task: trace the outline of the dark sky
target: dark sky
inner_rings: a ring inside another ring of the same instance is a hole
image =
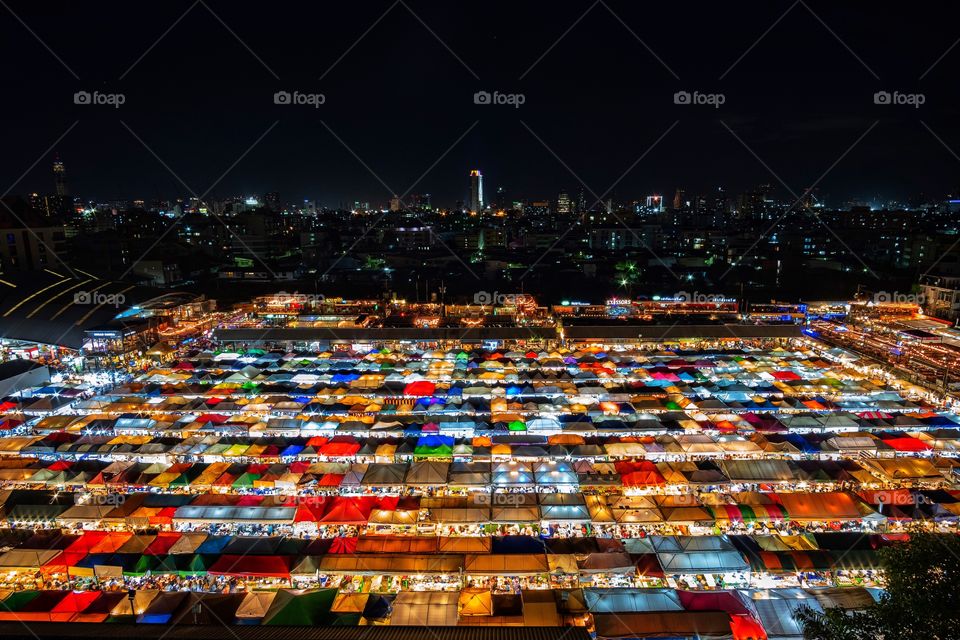
[[[203,193],[242,156],[211,192],[211,197],[276,190],[288,201],[308,197],[330,205],[356,199],[384,202],[390,191],[403,192],[436,162],[414,191],[430,191],[441,205],[466,196],[468,169],[482,167],[488,190],[503,184],[513,197],[554,197],[561,187],[575,193],[581,185],[564,164],[600,195],[676,122],[680,122],[621,180],[613,196],[624,199],[685,186],[690,192],[723,185],[733,192],[760,182],[778,183],[724,123],[795,191],[806,187],[837,163],[820,184],[822,193],[834,205],[849,197],[944,195],[960,186],[960,161],[933,136],[960,153],[958,106],[960,54],[958,13],[949,2],[932,3],[740,2],[545,2],[525,0],[461,3],[408,0],[409,6],[387,2],[223,2],[92,3],[6,0],[16,17],[0,6],[0,51],[5,81],[3,152],[0,156],[0,189],[20,193],[51,190],[49,147],[76,121],[80,121],[55,147],[63,155],[73,193],[94,199],[173,197],[188,192],[124,126],[121,120],[196,193]],[[327,102],[319,108],[273,104],[274,91],[323,92]],[[127,100],[120,108],[73,104],[74,91],[122,92]],[[679,90],[724,94],[723,106],[674,105],[673,94]],[[478,90],[524,93],[522,107],[473,104]],[[922,107],[873,104],[875,91],[924,94]],[[246,156],[242,155],[276,121],[276,125]],[[437,161],[476,121],[476,126],[444,157]],[[15,182],[39,157],[43,160],[21,180]]]

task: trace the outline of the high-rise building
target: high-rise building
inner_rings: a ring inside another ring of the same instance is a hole
[[[507,193],[505,187],[499,186],[496,190],[495,200],[494,205],[497,210],[505,210],[509,207],[509,203],[507,199]]]
[[[678,210],[683,208],[685,203],[684,200],[684,190],[680,188],[677,188],[673,201],[673,209]]]
[[[476,169],[470,171],[470,213],[480,213],[483,209],[483,192],[482,175],[480,170]]]
[[[658,195],[651,195],[646,197],[646,209],[651,212],[655,212],[659,213],[662,209],[662,196]]]
[[[565,192],[560,192],[557,199],[557,205],[556,210],[559,215],[568,215],[572,213],[572,203],[567,193]]]
[[[432,210],[432,196],[428,193],[424,193],[420,194],[410,194],[405,198],[405,202],[408,208],[415,211],[428,211]]]
[[[65,167],[58,154],[54,155],[53,169],[55,190],[55,195],[62,197],[68,196]]]
[[[742,220],[761,220],[768,219],[772,214],[773,203],[771,199],[771,195],[773,191],[772,185],[766,184],[762,184],[749,191],[740,195],[738,200],[737,213],[738,217]]]

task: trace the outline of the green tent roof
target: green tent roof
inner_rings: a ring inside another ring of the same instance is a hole
[[[299,594],[284,590],[278,593],[262,621],[262,625],[302,625],[309,626],[330,624],[334,619],[330,612],[337,590],[333,589],[323,589]]]

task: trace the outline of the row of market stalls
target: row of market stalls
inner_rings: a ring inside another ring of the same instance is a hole
[[[135,382],[95,398],[78,400],[74,390],[48,387],[30,394],[30,398],[72,400],[77,409],[120,413],[140,411],[244,413],[256,412],[313,416],[344,416],[360,412],[388,414],[442,414],[569,411],[572,405],[584,405],[586,414],[631,416],[638,413],[689,410],[708,412],[783,411],[888,411],[896,414],[924,409],[907,390],[897,389],[802,349],[790,352],[751,350],[690,354],[644,352],[627,348],[608,353],[599,349],[548,352],[426,351],[407,345],[403,351],[380,350],[313,353],[297,352],[198,353],[169,367],[148,371]],[[25,408],[22,402],[11,402],[11,407]]]
[[[340,389],[325,393],[294,387],[258,391],[220,388],[198,390],[199,397],[187,394],[152,396],[142,388],[123,389],[112,395],[101,395],[63,405],[65,409],[109,413],[215,413],[229,416],[244,413],[276,414],[282,416],[303,416],[314,419],[342,420],[361,413],[422,416],[459,415],[489,416],[487,422],[499,421],[502,414],[517,413],[521,416],[538,413],[584,413],[589,417],[620,416],[623,421],[656,423],[650,415],[679,410],[703,412],[702,428],[710,429],[709,414],[775,411],[788,415],[800,412],[863,412],[870,407],[892,413],[926,412],[926,406],[904,400],[894,393],[887,393],[885,398],[850,396],[822,392],[805,395],[785,395],[782,390],[755,389],[741,392],[742,400],[734,401],[732,393],[715,396],[698,396],[693,391],[670,385],[653,389],[633,384],[626,387],[608,386],[543,386],[538,388],[502,387],[467,387],[460,393],[441,396],[408,396],[405,389],[380,394]],[[44,412],[30,404],[9,409],[34,415],[53,413],[53,409]],[[878,426],[882,428],[897,425],[892,416],[882,423],[858,423],[863,427]],[[903,421],[909,426],[923,426],[923,422]]]
[[[420,438],[412,455],[397,454],[402,444],[381,444],[369,454],[361,453],[357,443],[331,443],[358,453],[333,456],[337,460],[258,461],[257,456],[227,456],[224,462],[179,462],[151,461],[146,453],[117,456],[44,454],[37,448],[24,447],[22,455],[0,459],[0,482],[10,488],[84,488],[91,491],[150,491],[282,494],[288,495],[338,490],[342,494],[359,494],[376,490],[402,494],[455,494],[478,490],[540,493],[623,490],[668,493],[702,490],[703,486],[760,485],[788,490],[835,486],[875,488],[893,483],[932,488],[956,481],[957,459],[941,457],[868,457],[828,459],[754,458],[729,459],[705,457],[696,460],[656,461],[640,453],[643,443],[612,443],[605,450],[636,455],[610,461],[609,454],[586,457],[556,455],[556,446],[515,445],[513,451],[525,446],[521,457],[467,458],[458,461],[450,453],[457,445],[435,438]],[[772,446],[776,452],[795,446],[789,438]]]
[[[264,535],[295,535],[329,538],[353,533],[480,537],[508,533],[526,533],[547,538],[579,538],[597,535],[626,539],[644,537],[652,533],[752,533],[819,530],[900,531],[912,525],[952,529],[960,518],[960,492],[953,490],[912,490],[902,489],[802,492],[771,491],[709,492],[670,494],[489,493],[475,492],[465,495],[419,496],[390,494],[349,496],[334,494],[293,496],[271,495],[130,493],[82,494],[48,491],[8,490],[0,494],[0,512],[13,527],[128,532],[149,528],[170,531],[248,532]]]
[[[505,429],[499,434],[464,437],[443,434],[441,425],[425,434],[421,425],[411,432],[382,431],[374,435],[331,433],[309,436],[221,432],[217,434],[155,432],[133,435],[125,433],[121,421],[102,421],[93,416],[75,429],[62,430],[49,423],[37,426],[35,435],[0,437],[0,456],[31,456],[69,460],[90,459],[135,459],[155,461],[198,461],[252,460],[293,462],[298,460],[405,461],[417,459],[461,460],[526,459],[582,459],[603,461],[630,458],[672,459],[777,457],[792,458],[838,458],[955,455],[960,433],[956,428],[928,431],[908,431],[900,430],[791,432],[739,434],[734,432],[710,434],[684,430],[681,423],[673,432],[656,435],[599,434],[585,435],[566,433],[549,436]]]
[[[800,586],[878,586],[882,564],[878,550],[904,537],[834,533],[748,536],[651,536],[641,539],[618,540],[610,538],[544,539],[528,536],[449,537],[421,536],[360,536],[308,540],[288,537],[232,536],[174,532],[144,533],[89,531],[78,534],[45,531],[11,543],[14,547],[0,555],[2,583],[11,588],[60,579],[87,586],[119,585],[134,588],[182,586],[187,579],[206,578],[208,587],[223,583],[209,578],[233,578],[249,581],[249,587],[333,587],[360,593],[395,593],[405,591],[482,589],[499,594],[525,589],[603,588],[681,588],[685,589],[788,588]]]
[[[550,591],[523,590],[509,594],[493,594],[488,590],[466,588],[458,592],[429,591],[401,593],[395,596],[346,592],[333,589],[258,591],[222,594],[141,590],[130,600],[124,592],[95,590],[75,592],[31,590],[1,593],[0,621],[49,622],[230,625],[234,624],[323,626],[327,625],[386,624],[412,626],[558,626],[562,624],[588,626],[602,638],[639,637],[670,632],[675,637],[695,637],[714,640],[760,638],[778,639],[803,637],[792,613],[802,604],[819,611],[837,607],[852,610],[869,606],[875,593],[862,589],[843,594],[834,589],[742,590],[707,592],[668,589],[574,590]]]

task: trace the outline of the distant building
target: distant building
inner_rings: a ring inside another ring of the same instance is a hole
[[[569,196],[566,192],[562,192],[558,195],[557,202],[557,206],[556,210],[559,215],[568,215],[572,213],[572,202]]]
[[[7,206],[0,207],[0,272],[5,273],[12,271],[38,270],[54,266],[60,262],[58,255],[62,255],[65,251],[66,234],[64,225],[46,217],[40,216],[21,199],[17,198],[6,201]]]
[[[267,192],[264,197],[264,204],[273,211],[280,211],[282,207],[280,200],[280,194],[277,192]]]
[[[424,193],[422,194],[411,194],[405,197],[407,206],[410,210],[419,211],[432,211],[432,196],[428,193]]]
[[[68,195],[65,166],[57,153],[54,160],[53,168],[55,191],[56,196],[65,197]]]
[[[160,287],[169,286],[183,280],[178,261],[167,259],[142,259],[134,263],[132,273],[145,279],[144,284]]]
[[[409,251],[429,251],[434,243],[434,236],[432,227],[428,226],[413,226],[409,227],[397,227],[384,233],[384,240],[388,248]]]
[[[919,285],[922,296],[922,301],[921,305],[927,315],[953,320],[960,318],[960,277],[954,276],[926,276]]]
[[[527,215],[549,215],[551,212],[551,205],[550,201],[544,200],[536,201],[527,202],[524,206],[523,213]]]
[[[496,188],[496,194],[494,203],[495,207],[499,210],[505,210],[509,207],[510,203],[508,202],[506,189],[502,186]]]
[[[484,228],[474,231],[458,234],[454,237],[454,243],[457,248],[470,252],[482,251],[493,249],[505,249],[508,241],[508,235],[503,229]]]
[[[480,213],[483,209],[484,202],[483,197],[483,182],[482,175],[480,170],[475,169],[470,172],[470,213]]]
[[[684,190],[678,187],[673,198],[673,204],[672,208],[676,210],[682,209],[685,205],[684,196]]]

